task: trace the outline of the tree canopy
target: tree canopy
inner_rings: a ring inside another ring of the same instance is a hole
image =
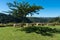
[[[18,2],[14,1],[13,3],[7,3],[8,6],[10,10],[6,12],[9,13],[15,17],[25,17],[30,14],[32,16],[34,14],[40,14],[36,12],[40,10],[40,9],[44,9],[43,8],[42,6],[32,5],[31,5],[27,2]]]

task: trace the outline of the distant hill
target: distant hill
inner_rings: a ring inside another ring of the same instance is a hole
[[[54,17],[24,17],[16,18],[10,15],[5,14],[1,13],[0,14],[0,23],[7,23],[12,22],[19,23],[23,22],[28,23],[46,23],[50,20],[54,19]]]
[[[51,19],[53,18],[47,17],[28,17],[32,22],[41,23],[46,23]]]

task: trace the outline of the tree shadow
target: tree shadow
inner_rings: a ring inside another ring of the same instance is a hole
[[[21,28],[21,31],[25,31],[26,33],[30,33],[34,32],[38,34],[40,34],[44,36],[53,36],[55,32],[56,33],[60,33],[60,29],[53,28],[45,27],[38,27],[32,26],[34,27],[27,27]]]

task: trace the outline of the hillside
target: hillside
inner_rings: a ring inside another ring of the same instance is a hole
[[[55,21],[52,19],[57,19],[54,17],[23,17],[17,18],[10,15],[5,14],[1,13],[0,14],[0,23],[7,23],[11,22],[20,23],[22,22],[29,23],[33,22],[36,23],[34,22],[39,23],[46,23],[51,20],[52,22],[52,20]],[[59,19],[58,17],[57,21]]]

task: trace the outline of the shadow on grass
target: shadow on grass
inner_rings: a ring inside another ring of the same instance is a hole
[[[26,33],[30,33],[34,32],[38,34],[40,34],[44,36],[53,36],[53,33],[60,33],[60,29],[53,28],[45,27],[38,27],[32,26],[34,27],[27,27],[21,28],[21,31],[25,31]]]

